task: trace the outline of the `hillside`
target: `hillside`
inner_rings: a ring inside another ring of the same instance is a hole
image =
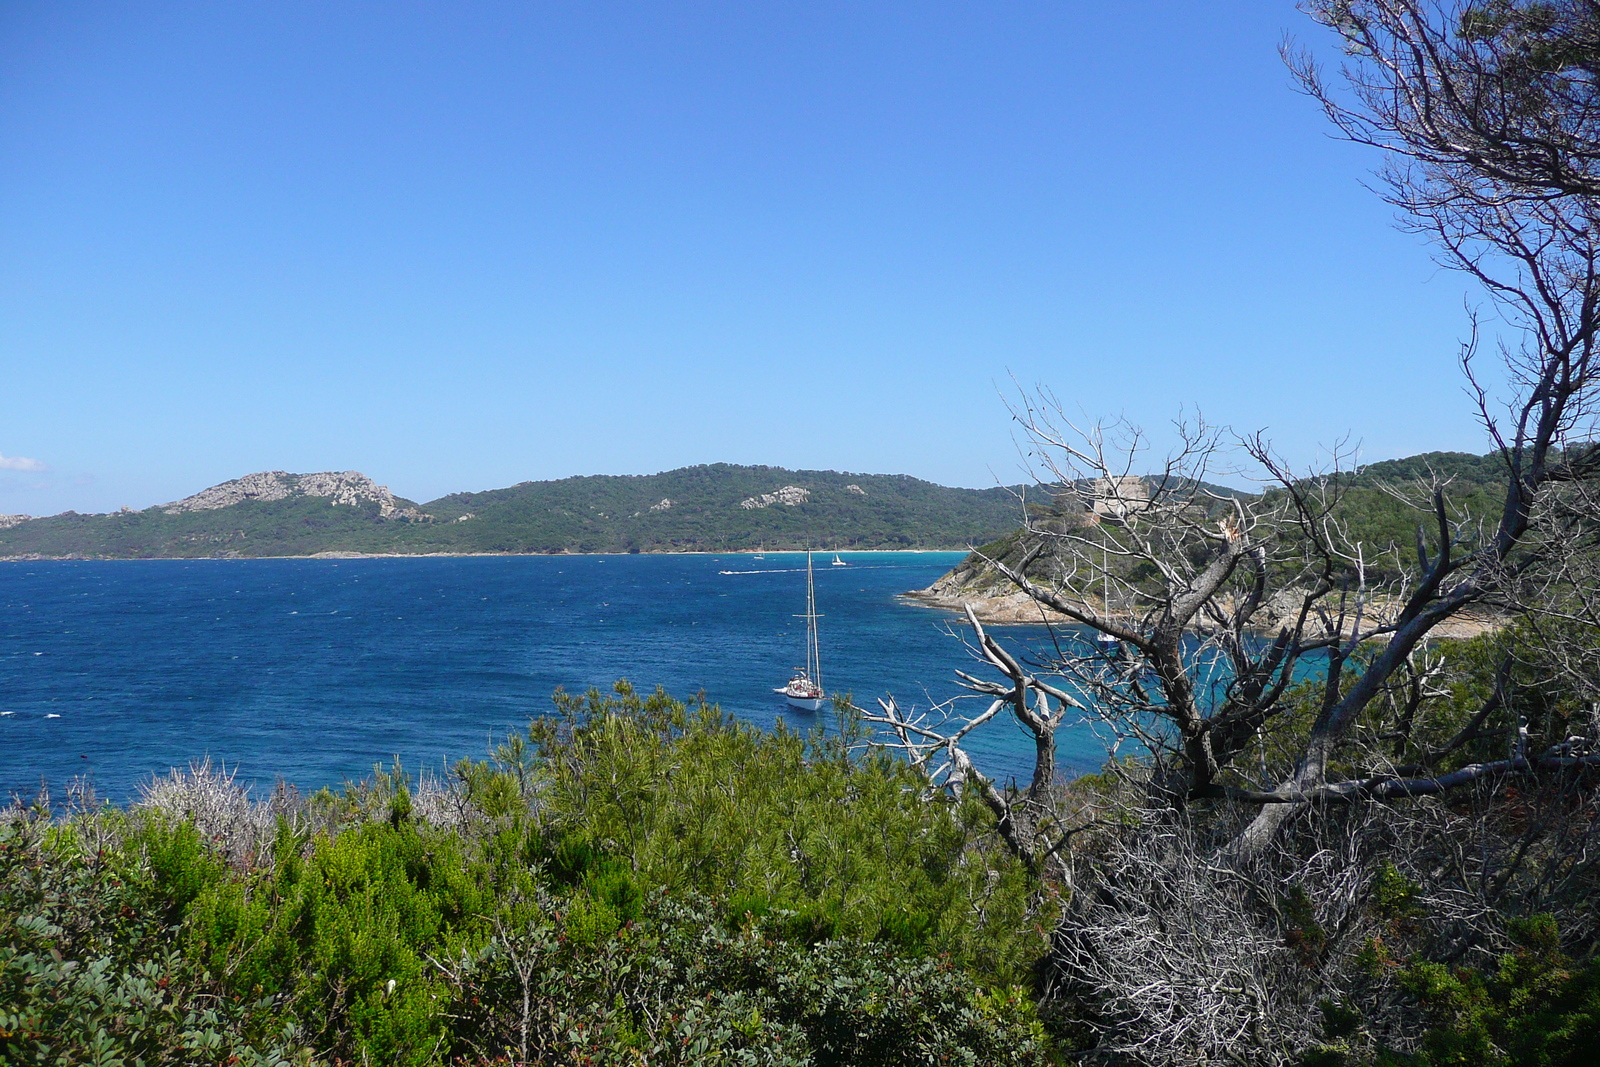
[[[1481,456],[1455,452],[1434,452],[1377,462],[1332,477],[1341,492],[1334,515],[1351,539],[1360,541],[1368,548],[1368,580],[1381,580],[1399,571],[1397,564],[1415,564],[1415,534],[1419,521],[1432,533],[1432,519],[1396,497],[1396,489],[1410,500],[1426,501],[1425,485],[1436,477],[1446,482],[1445,497],[1453,518],[1466,522],[1459,533],[1471,543],[1474,523],[1496,513],[1504,498],[1505,466],[1497,452]],[[990,622],[1035,622],[1050,617],[989,565],[989,558],[1016,563],[1026,548],[1020,527],[981,547],[929,587],[914,594],[928,604],[947,608],[970,602]],[[1035,523],[1048,529],[1052,520],[1071,519],[1059,502],[1051,509],[1030,505]],[[1249,495],[1209,485],[1205,487],[1218,495]],[[1041,574],[1049,564],[1042,560],[1035,567]]]
[[[0,558],[174,558],[309,555],[320,553],[506,553],[712,551],[817,548],[859,549],[964,548],[999,537],[1016,525],[1020,507],[1011,489],[954,489],[902,475],[866,475],[715,463],[645,476],[592,476],[519,484],[505,489],[453,494],[422,504],[398,497],[358,472],[295,473],[263,472],[220,484],[182,500],[137,511],[87,515],[70,512],[44,518],[7,517],[0,525]]]

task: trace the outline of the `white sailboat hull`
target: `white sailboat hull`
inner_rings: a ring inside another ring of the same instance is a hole
[[[824,697],[805,697],[786,694],[786,703],[791,707],[802,710],[813,711],[819,711],[824,701]]]

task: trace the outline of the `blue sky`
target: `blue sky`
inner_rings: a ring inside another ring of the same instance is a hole
[[[1127,416],[1157,432],[1186,404],[1241,430],[1265,429],[1299,463],[1349,433],[1369,460],[1433,449],[1485,450],[1453,364],[1471,292],[1364,187],[1372,153],[1331,139],[1316,107],[1293,91],[1276,51],[1284,32],[1321,42],[1291,2],[1105,3],[85,3],[0,2],[0,513],[145,507],[252,470],[360,469],[413,499],[581,473],[642,473],[713,461],[900,473],[971,487],[1019,480],[1003,389],[1046,382],[1074,412]]]

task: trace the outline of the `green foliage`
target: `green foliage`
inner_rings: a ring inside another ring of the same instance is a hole
[[[457,1023],[457,1033],[470,1046],[540,1061],[675,1064],[738,1063],[771,1064],[1043,1064],[1045,1039],[1028,997],[1013,989],[978,994],[949,960],[905,955],[888,945],[837,938],[810,945],[787,937],[781,915],[729,926],[699,895],[656,893],[644,903],[639,923],[593,941],[554,938],[547,922],[502,935],[477,958],[463,1003],[520,1002],[525,989],[532,1009],[526,1031],[519,1016],[468,1010]]]
[[[1394,979],[1411,1006],[1420,1032],[1415,1053],[1402,1053],[1362,1039],[1364,1019],[1353,1005],[1325,1000],[1321,1005],[1325,1042],[1302,1053],[1301,1067],[1335,1067],[1368,1063],[1383,1067],[1578,1067],[1595,1062],[1594,1035],[1600,1032],[1600,961],[1577,964],[1562,952],[1556,924],[1548,914],[1509,921],[1506,930],[1514,946],[1491,971],[1416,958],[1400,965],[1381,942],[1370,942],[1360,961],[1369,976]],[[1409,916],[1417,911],[1411,899],[1413,890],[1397,872],[1381,876],[1372,897],[1378,911]]]
[[[1294,951],[1301,963],[1307,966],[1314,966],[1320,959],[1327,946],[1328,940],[1327,934],[1316,920],[1312,901],[1304,889],[1298,885],[1290,888],[1280,902],[1285,944]]]
[[[948,952],[1004,985],[1024,980],[1044,938],[1026,919],[1030,882],[1020,866],[985,844],[991,817],[975,804],[923,799],[924,783],[901,762],[881,756],[851,756],[838,738],[805,737],[782,726],[764,733],[705,704],[685,705],[658,691],[645,698],[623,682],[613,696],[557,694],[559,717],[535,723],[529,736],[543,758],[538,805],[553,872],[572,880],[605,860],[619,860],[645,887],[694,892],[733,902],[732,915],[786,912],[790,935],[813,942],[841,936],[888,942],[917,952]]]
[[[1392,920],[1408,918],[1418,915],[1421,911],[1415,900],[1421,888],[1408,880],[1390,861],[1383,861],[1380,865],[1378,874],[1371,891],[1372,908],[1381,918]]]
[[[345,1059],[364,1054],[385,1063],[431,1063],[444,1034],[438,1006],[443,990],[425,957],[449,954],[473,943],[475,918],[487,905],[481,887],[467,867],[460,838],[388,818],[304,843],[284,825],[275,851],[282,860],[272,871],[219,884],[194,902],[187,927],[192,950],[236,997],[270,995],[287,1007],[316,1044]]]
[[[1500,453],[1480,455],[1458,452],[1428,452],[1401,459],[1381,461],[1363,465],[1354,473],[1342,476],[1344,480],[1361,487],[1371,487],[1412,483],[1437,477],[1450,480],[1452,486],[1463,489],[1504,489],[1508,470]]]
[[[1442,1067],[1459,1064],[1555,1067],[1574,1067],[1595,1062],[1594,1036],[1600,1032],[1600,961],[1578,966],[1561,952],[1555,924],[1547,915],[1509,923],[1515,950],[1503,956],[1494,974],[1419,960],[1402,971],[1401,983],[1426,1014],[1430,1026],[1416,1061],[1418,1067]]]
[[[9,1064],[86,1064],[105,1065],[210,1064],[278,1065],[308,1060],[308,1052],[297,1050],[293,1026],[255,1027],[261,1005],[211,996],[210,977],[175,945],[166,921],[225,876],[224,869],[204,855],[191,828],[156,826],[133,835],[115,857],[85,849],[75,835],[50,824],[38,813],[15,813],[0,826],[0,1061]]]
[[[875,757],[852,758],[843,740],[753,731],[708,706],[637,694],[624,682],[613,696],[558,697],[558,715],[456,772],[462,806],[447,829],[428,821],[429,802],[397,765],[339,793],[321,792],[280,819],[270,853],[229,863],[192,825],[142,810],[81,815],[65,824],[15,813],[0,831],[0,1061],[11,1063],[558,1063],[777,1064],[1044,1063],[1045,1034],[1021,985],[1045,943],[1026,921],[1028,882],[1013,865],[978,848],[982,812],[945,801],[925,802],[904,766]]]

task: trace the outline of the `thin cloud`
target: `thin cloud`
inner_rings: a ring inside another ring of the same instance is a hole
[[[28,472],[41,472],[46,470],[46,465],[35,459],[24,457],[8,457],[0,454],[0,470],[8,470]]]

